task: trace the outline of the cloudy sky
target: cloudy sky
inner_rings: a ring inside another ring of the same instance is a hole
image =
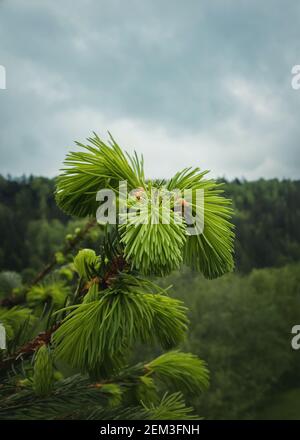
[[[249,179],[279,177],[299,178],[300,108],[300,91],[291,87],[291,68],[300,62],[300,2],[296,0],[108,0],[60,0],[0,0],[0,64],[6,68],[7,89],[0,92],[0,173],[16,176],[29,173],[52,176],[57,174],[66,153],[76,139],[82,141],[95,130],[106,139],[108,129],[129,152],[135,149],[144,155],[148,177],[168,177],[184,166],[195,166],[212,170],[213,176],[242,177]]]

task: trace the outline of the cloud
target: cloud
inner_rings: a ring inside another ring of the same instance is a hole
[[[76,3],[64,0],[58,6],[49,0],[42,2],[35,0],[18,1],[12,0],[0,3],[0,36],[1,44],[0,61],[7,69],[7,90],[0,92],[0,172],[16,175],[24,173],[56,175],[67,150],[74,140],[84,140],[94,130],[105,136],[109,129],[121,144],[144,154],[148,175],[166,178],[184,166],[195,166],[211,169],[215,176],[256,178],[263,177],[299,177],[299,160],[298,143],[300,132],[298,127],[300,94],[291,88],[291,66],[298,63],[300,44],[296,30],[300,15],[299,5],[294,2],[286,2],[284,9],[279,1],[273,1],[273,9],[259,1],[237,3],[231,0],[226,3],[190,0],[187,5],[179,1],[126,2],[114,0],[110,2],[86,0]]]

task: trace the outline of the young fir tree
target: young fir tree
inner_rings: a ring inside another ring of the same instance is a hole
[[[187,310],[182,302],[171,297],[169,289],[164,289],[153,281],[153,277],[163,277],[184,264],[202,272],[206,278],[215,278],[233,269],[232,247],[233,237],[230,201],[222,197],[220,184],[204,178],[206,173],[197,169],[184,169],[168,181],[150,181],[145,178],[142,159],[125,154],[112,138],[107,145],[96,135],[88,140],[88,145],[77,144],[85,151],[69,153],[65,162],[66,166],[57,180],[56,198],[58,204],[65,212],[74,216],[95,218],[99,203],[96,199],[97,192],[106,187],[116,194],[116,205],[128,218],[127,223],[117,218],[116,224],[103,226],[97,254],[93,249],[81,249],[71,263],[67,263],[66,252],[58,253],[54,260],[37,278],[34,284],[24,290],[7,273],[2,276],[6,291],[10,292],[9,286],[15,287],[12,301],[4,297],[0,311],[0,320],[5,327],[8,340],[7,350],[1,350],[0,367],[1,380],[0,393],[0,419],[197,419],[193,409],[185,405],[185,398],[200,392],[208,386],[208,371],[204,362],[192,354],[180,351],[188,326]],[[159,189],[161,194],[171,194],[175,191],[203,189],[204,201],[200,207],[198,199],[170,198],[168,223],[164,221],[166,213],[160,200],[154,207],[151,197]],[[204,228],[201,234],[189,235],[187,222],[178,206],[189,206],[191,216],[204,209]],[[162,354],[151,360],[135,362],[134,349],[139,344],[149,344],[161,347]],[[131,194],[125,202],[120,196],[119,181],[126,181]],[[153,216],[160,221],[152,222]],[[150,221],[142,221],[148,216]]]

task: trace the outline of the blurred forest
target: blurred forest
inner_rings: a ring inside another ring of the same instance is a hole
[[[236,266],[235,272],[213,281],[205,280],[202,276],[184,268],[163,280],[164,285],[173,285],[173,295],[183,299],[190,310],[190,323],[189,337],[185,347],[207,361],[211,376],[211,388],[199,397],[191,397],[191,401],[201,415],[208,419],[247,419],[251,418],[288,419],[300,419],[300,353],[291,349],[291,328],[300,321],[300,181],[261,180],[252,182],[240,181],[224,182],[225,194],[233,199],[236,234],[235,252]],[[53,196],[54,181],[43,177],[4,178],[0,177],[0,298],[4,293],[8,284],[15,283],[14,288],[30,281],[62,246],[77,227],[81,227],[86,221],[70,218],[58,209]],[[97,249],[97,238],[101,232],[97,229],[86,237],[81,246]],[[142,346],[138,352],[142,355],[149,355]],[[9,272],[18,272],[14,276]]]

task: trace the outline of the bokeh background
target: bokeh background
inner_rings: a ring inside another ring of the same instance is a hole
[[[300,5],[297,1],[195,0],[108,1],[82,0],[77,1],[1,0],[0,5],[0,64],[6,68],[7,88],[0,93],[0,296],[11,282],[15,287],[28,282],[61,247],[66,235],[83,222],[68,217],[58,210],[53,197],[54,183],[66,153],[76,140],[82,141],[94,131],[106,138],[108,129],[125,149],[144,154],[148,177],[167,178],[184,166],[195,166],[211,170],[211,175],[225,182],[225,193],[233,199],[237,238],[235,247],[236,271],[215,281],[208,281],[184,268],[164,282],[174,285],[174,295],[184,299],[190,309],[191,325],[186,347],[207,361],[211,374],[211,388],[192,400],[199,413],[209,419],[286,418],[300,419],[300,352],[291,349],[291,327],[300,323],[300,183],[299,179],[300,91],[292,88],[292,67],[300,62]],[[83,244],[97,248],[97,235],[94,231]]]

